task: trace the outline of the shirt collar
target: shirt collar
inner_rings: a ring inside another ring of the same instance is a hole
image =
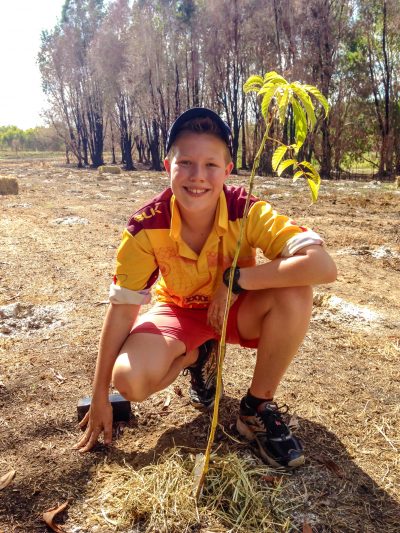
[[[225,185],[221,192],[217,209],[215,221],[215,226],[218,236],[220,236],[228,230],[228,211],[225,190]]]
[[[180,241],[181,227],[182,224],[179,210],[176,203],[175,195],[172,195],[170,200],[171,218],[170,237],[175,241]]]
[[[221,191],[216,212],[214,225],[217,235],[220,236],[228,230],[228,214],[227,203],[225,193],[225,185],[222,191]],[[182,222],[178,206],[174,195],[172,195],[170,200],[171,218],[170,237],[175,241],[179,242],[181,239],[181,232]]]

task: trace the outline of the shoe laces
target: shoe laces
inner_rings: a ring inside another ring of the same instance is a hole
[[[288,407],[285,403],[279,406],[276,402],[267,402],[260,411],[256,411],[256,416],[260,419],[267,431],[272,436],[286,436],[290,434],[290,431],[283,419],[282,416],[288,412]]]

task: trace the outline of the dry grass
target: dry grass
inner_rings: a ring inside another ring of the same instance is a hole
[[[315,360],[308,367],[312,376],[319,376],[310,386],[310,392],[299,399],[302,405],[299,434],[307,448],[307,463],[284,488],[287,499],[293,503],[298,502],[296,511],[290,517],[298,523],[305,519],[319,532],[378,533],[397,533],[399,529],[398,489],[400,481],[399,441],[400,429],[399,378],[397,361],[400,353],[400,338],[390,333],[386,339],[366,331],[355,333],[349,329],[345,335],[341,329],[335,334],[330,323],[329,327],[332,340],[331,349],[332,357],[321,360],[317,357],[319,342],[315,339],[313,349]],[[325,327],[315,322],[312,329],[319,335],[324,334]],[[324,346],[329,349],[328,337],[324,337]]]
[[[110,487],[108,480],[116,468],[141,472],[175,444],[185,450],[205,450],[209,418],[188,406],[187,377],[179,376],[173,387],[135,405],[133,423],[110,449],[99,446],[93,453],[82,456],[70,451],[79,436],[76,424],[76,403],[79,397],[90,393],[97,337],[103,320],[106,295],[120,233],[132,211],[169,185],[165,174],[142,171],[96,180],[97,170],[68,168],[52,162],[29,161],[2,163],[1,175],[9,174],[23,184],[18,197],[0,196],[1,222],[0,257],[0,306],[8,309],[11,304],[36,309],[72,304],[63,317],[65,325],[52,328],[42,320],[40,328],[18,329],[18,335],[0,335],[0,472],[17,471],[12,484],[1,492],[0,531],[7,533],[30,533],[44,530],[40,513],[58,503],[69,501],[68,511],[58,520],[67,533],[112,533],[118,527],[107,522],[100,511],[109,512],[106,494]],[[305,446],[306,464],[282,479],[280,487],[268,486],[267,505],[278,514],[277,527],[264,526],[277,533],[285,529],[285,515],[289,516],[291,531],[299,533],[307,522],[315,533],[398,533],[400,512],[399,415],[400,298],[398,281],[399,267],[396,258],[374,258],[370,252],[384,245],[399,254],[398,190],[361,183],[325,183],[318,204],[308,208],[309,198],[287,180],[260,178],[260,191],[273,202],[275,208],[321,233],[338,263],[339,277],[335,284],[318,290],[311,327],[298,355],[280,385],[277,400],[288,405],[299,421],[296,432]],[[220,424],[232,435],[240,399],[250,383],[256,352],[229,346],[224,372],[225,392],[220,411]],[[215,533],[233,529],[217,515],[203,493],[191,533]],[[361,321],[353,316],[344,317],[332,296],[379,314],[380,321]],[[220,431],[217,438],[220,459],[240,447]],[[53,224],[53,220],[83,216],[90,224]],[[139,525],[131,527],[119,526],[123,533],[144,533],[144,529]],[[114,485],[127,483],[128,475],[118,472]],[[240,175],[230,180],[237,185],[248,180]],[[192,466],[187,452],[183,453],[190,473]],[[142,487],[130,492],[140,499]],[[16,329],[3,315],[3,325]],[[165,408],[165,398],[170,395],[170,405]],[[212,489],[214,500],[221,489]],[[355,253],[341,253],[350,246]],[[108,514],[108,518],[115,521],[121,517]]]
[[[11,177],[1,177],[0,175],[0,195],[17,195],[19,191],[19,187],[17,178]]]
[[[100,175],[104,174],[105,173],[115,174],[116,175],[121,174],[121,168],[117,166],[108,166],[104,165],[97,168]]]
[[[257,463],[252,456],[232,453],[211,456],[210,469],[206,479],[202,495],[197,504],[194,495],[195,485],[193,471],[196,459],[176,447],[161,456],[158,462],[136,470],[129,465],[109,464],[105,463],[97,468],[92,492],[86,502],[92,508],[87,524],[103,526],[107,524],[117,531],[137,530],[148,533],[182,533],[192,531],[198,531],[202,528],[216,532],[258,533],[262,531],[268,533],[289,531],[290,523],[285,503],[282,497],[282,473],[278,475],[264,465]]]

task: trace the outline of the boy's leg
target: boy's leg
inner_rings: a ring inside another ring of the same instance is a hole
[[[164,389],[172,383],[183,369],[190,373],[191,386],[189,392],[192,405],[202,409],[210,408],[214,400],[216,376],[216,350],[211,349],[215,342],[211,340],[217,334],[207,322],[207,309],[187,309],[165,304],[157,304],[138,318],[116,361],[113,374],[113,382],[122,394],[133,401],[142,401],[154,392]]]
[[[242,338],[259,338],[257,358],[250,389],[241,402],[237,426],[239,433],[257,444],[261,457],[267,462],[276,467],[282,466],[295,467],[304,463],[303,449],[299,441],[291,432],[285,423],[277,405],[273,400],[275,392],[283,376],[296,353],[307,331],[312,309],[312,287],[293,287],[249,292],[239,308],[237,320],[238,330]]]
[[[141,402],[152,394],[165,388],[173,382],[184,368],[193,364],[197,360],[198,350],[186,351],[185,344],[181,341],[170,337],[149,333],[132,333],[126,340],[114,365],[112,381],[114,385],[124,397],[131,401]]]
[[[241,337],[249,339],[258,338],[257,358],[250,390],[253,395],[260,398],[272,399],[281,380],[304,338],[309,326],[312,308],[312,287],[292,287],[290,288],[270,289],[258,291],[249,291],[239,308],[237,320],[238,330]]]

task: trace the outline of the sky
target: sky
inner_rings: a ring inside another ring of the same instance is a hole
[[[41,30],[52,29],[60,17],[64,0],[0,0],[0,65],[1,69],[0,80],[0,126],[9,125],[15,125],[23,130],[40,125],[44,125],[44,121],[40,116],[41,111],[46,105],[46,99],[41,89],[40,73],[36,61],[40,45]]]

